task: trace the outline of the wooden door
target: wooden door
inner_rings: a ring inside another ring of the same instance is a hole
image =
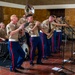
[[[50,15],[62,16],[63,18],[65,15],[65,9],[50,9],[47,11],[50,11]]]
[[[0,22],[3,22],[3,9],[0,5]]]

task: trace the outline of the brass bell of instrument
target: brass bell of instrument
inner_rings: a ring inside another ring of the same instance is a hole
[[[26,15],[30,14],[34,14],[35,12],[34,7],[30,5],[26,5],[24,10]]]

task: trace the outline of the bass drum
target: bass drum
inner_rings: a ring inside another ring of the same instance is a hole
[[[21,47],[22,47],[22,48],[25,53],[25,59],[28,59],[29,53],[29,49],[27,44],[25,43],[23,43]]]

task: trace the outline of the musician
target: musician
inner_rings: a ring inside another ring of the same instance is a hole
[[[57,51],[60,51],[60,46],[62,42],[62,27],[57,26],[56,29],[56,38],[57,42],[56,40],[57,46]],[[61,17],[57,17],[56,20],[57,23],[62,24],[62,18]]]
[[[0,23],[0,27],[1,29],[1,25]]]
[[[25,32],[24,29],[23,29],[19,31],[19,42],[23,42],[24,39],[22,38],[25,36]],[[21,25],[26,23],[26,19],[24,14],[23,17],[19,19],[19,21],[17,23],[17,27],[20,27]]]
[[[51,23],[53,20],[51,15],[49,18],[43,21],[41,25],[41,30],[43,31],[40,31],[40,35],[42,42],[43,52],[44,50],[43,55],[44,60],[45,59],[48,59],[49,56],[51,56],[51,38],[49,39],[46,37],[50,35],[51,27]]]
[[[2,41],[6,41],[7,37],[8,38],[6,34],[5,25],[2,21],[0,24],[1,28],[0,29],[0,40]]]
[[[10,20],[12,21],[6,26],[7,34],[9,37],[8,47],[11,59],[11,62],[10,71],[16,71],[14,72],[18,71],[15,69],[20,68],[21,70],[22,67],[21,66],[24,60],[25,54],[20,45],[18,41],[18,34],[20,30],[24,28],[24,25],[22,25],[18,28],[17,29],[17,24],[16,26],[18,19],[19,18],[15,15],[11,15]]]
[[[57,53],[57,43],[56,40],[57,42],[56,37],[56,27],[60,26],[58,27],[66,26],[67,27],[69,25],[65,24],[61,24],[56,22],[56,16],[54,16],[56,15],[52,16],[53,20],[51,23],[51,29],[54,28],[54,32],[52,38],[52,51],[53,53]]]
[[[21,24],[26,23],[26,15],[23,15],[23,17],[19,19],[19,20],[17,23],[18,28]]]
[[[29,39],[30,37],[28,33],[24,31],[26,30],[23,29],[21,31],[20,29],[19,36],[19,41],[22,42],[24,41],[22,40],[26,40],[26,42],[30,49],[30,44]],[[17,24],[18,28],[21,24],[23,24],[27,23],[26,15],[23,15],[23,17],[19,19],[19,20]]]
[[[42,58],[42,44],[41,40],[39,36],[38,29],[39,31],[40,22],[39,21],[35,21],[33,18],[33,15],[32,14],[28,14],[26,17],[29,24],[27,25],[29,26],[25,26],[25,31],[27,31],[29,33],[30,37],[31,48],[30,53],[30,65],[34,65],[34,61],[36,46],[38,50],[38,53],[37,64],[42,64],[41,60]]]

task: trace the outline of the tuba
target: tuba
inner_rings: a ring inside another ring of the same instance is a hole
[[[34,7],[30,5],[26,5],[24,10],[26,15],[30,14],[34,14],[35,12]]]

